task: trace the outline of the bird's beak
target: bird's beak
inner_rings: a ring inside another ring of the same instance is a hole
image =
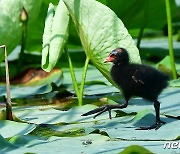
[[[104,62],[105,63],[109,62],[113,62],[114,61],[114,57],[110,55],[109,55]]]

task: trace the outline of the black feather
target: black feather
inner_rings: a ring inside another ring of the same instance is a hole
[[[109,112],[109,118],[111,118],[111,110],[120,108],[118,109],[127,108],[129,99],[133,96],[138,96],[151,101],[154,103],[154,106],[156,114],[156,122],[154,125],[145,127],[141,127],[139,128],[144,130],[151,129],[159,129],[161,125],[166,123],[160,120],[160,112],[159,114],[160,106],[160,102],[158,101],[158,97],[162,90],[167,87],[168,83],[168,76],[164,74],[156,69],[152,67],[140,64],[134,64],[129,62],[129,56],[126,50],[122,48],[117,48],[111,52],[105,62],[113,62],[113,65],[110,73],[115,83],[120,87],[125,98],[125,100],[124,104],[112,105],[106,105],[96,109],[90,111],[82,115],[83,116],[87,116],[93,114],[97,114],[93,117],[96,117],[103,113],[107,111]]]
[[[119,87],[121,88],[125,98],[127,98],[127,99],[133,96],[137,96],[142,97],[148,100],[153,101],[157,99],[159,94],[161,93],[163,89],[167,87],[168,83],[168,76],[153,68],[145,65],[135,64],[131,64],[129,63],[124,65],[123,63],[119,64],[114,64],[111,70],[111,74],[112,78]]]

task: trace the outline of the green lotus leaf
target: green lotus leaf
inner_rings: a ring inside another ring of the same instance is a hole
[[[66,123],[81,122],[85,122],[96,121],[102,119],[107,119],[108,122],[110,120],[107,113],[103,114],[98,117],[95,119],[93,119],[93,116],[85,117],[80,115],[90,110],[94,109],[98,106],[92,105],[84,105],[86,106],[78,107],[74,107],[70,109],[67,111],[60,111],[52,108],[46,109],[43,110],[41,106],[34,108],[20,109],[14,110],[14,114],[20,119],[24,121],[36,124],[49,124]],[[112,117],[115,117],[116,113],[114,112],[112,112]],[[27,116],[24,116],[25,115]]]
[[[122,22],[113,11],[106,6],[94,0],[63,0],[65,3],[74,22],[82,43],[84,49],[86,53],[86,55],[91,61],[112,84],[113,82],[109,74],[110,64],[104,64],[103,62],[110,52],[115,49],[119,47],[126,48],[130,55],[130,60],[136,63],[140,63],[140,59],[138,50],[135,45],[133,40]]]
[[[8,149],[9,150],[14,150],[16,147],[17,149],[17,147],[10,143],[0,135],[0,144],[1,142],[0,147],[0,152],[2,153],[6,153],[4,152]]]
[[[11,121],[6,120],[2,120],[1,122],[0,120],[0,131],[1,129],[0,134],[5,138],[7,138],[12,137],[18,135],[26,135],[28,134],[36,128],[36,125],[32,124],[22,123]]]
[[[52,17],[53,13],[53,7],[51,4],[49,7],[45,24],[45,26],[43,38],[43,42],[42,59],[42,67],[44,70],[49,72],[55,65],[57,62],[63,51],[65,45],[67,41],[68,35],[68,30],[69,18],[68,11],[63,1],[61,0],[60,0],[55,12],[54,17]]]
[[[145,148],[141,146],[137,145],[132,145],[127,147],[121,152],[119,153],[122,154],[135,153],[141,153],[144,154],[142,153],[146,154],[144,153],[149,154],[154,154],[152,152]]]
[[[43,139],[45,138],[30,135],[20,136],[18,136],[11,138],[9,142],[15,146],[19,147],[15,149],[9,147],[3,150],[0,149],[0,153],[7,152],[8,152],[12,154],[23,153],[30,153],[28,152],[40,154],[41,153],[61,153],[65,154],[67,153],[71,154],[73,150],[73,153],[99,153],[116,154],[121,152],[124,150],[128,150],[138,151],[138,153],[141,153],[146,154],[147,150],[144,149],[148,149],[150,152],[157,153],[179,153],[179,149],[163,148],[166,141],[137,141],[113,140],[106,136],[98,134],[91,134],[89,135],[78,137],[57,137],[53,136],[48,139]],[[72,143],[74,144],[69,144]]]

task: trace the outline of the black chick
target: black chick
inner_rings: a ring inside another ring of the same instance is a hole
[[[139,129],[145,130],[150,129],[156,129],[160,128],[161,124],[165,124],[165,122],[161,121],[160,118],[160,102],[157,100],[159,95],[162,91],[163,89],[167,87],[168,83],[168,76],[151,67],[144,65],[138,64],[134,64],[129,62],[129,56],[126,50],[122,48],[117,48],[111,52],[105,62],[113,62],[113,65],[111,70],[111,74],[112,78],[114,81],[121,89],[125,99],[125,103],[118,105],[106,105],[96,109],[89,111],[81,116],[85,116],[97,113],[94,117],[94,118],[107,111],[109,112],[109,116],[111,119],[111,109],[118,109],[126,108],[128,104],[129,99],[133,96],[138,96],[150,101],[154,102],[154,106],[156,113],[156,122],[154,125],[145,127],[140,127]]]

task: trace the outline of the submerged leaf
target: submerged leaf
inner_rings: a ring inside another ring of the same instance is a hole
[[[122,47],[127,49],[130,55],[130,60],[133,62],[140,63],[140,59],[138,50],[136,47],[132,38],[129,34],[127,30],[121,20],[116,16],[114,12],[104,5],[94,0],[64,0],[65,3],[75,24],[81,40],[82,44],[87,56],[89,57],[91,61],[101,72],[112,84],[113,82],[109,74],[109,72],[110,64],[104,64],[103,62],[110,52],[115,49],[119,47]]]

